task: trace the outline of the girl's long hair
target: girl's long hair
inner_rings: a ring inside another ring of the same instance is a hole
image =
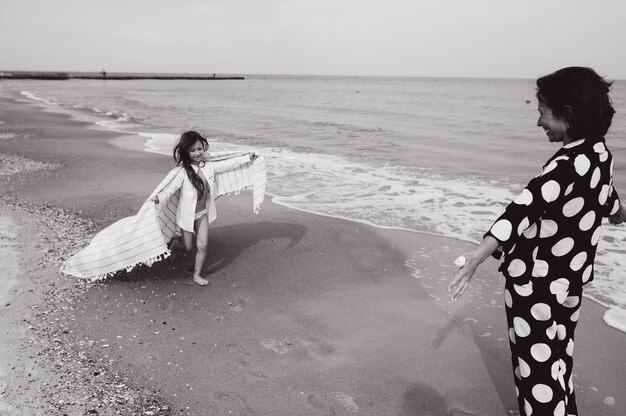
[[[173,157],[177,164],[177,166],[182,166],[185,170],[190,181],[199,194],[204,193],[204,185],[201,179],[191,166],[192,162],[189,154],[189,150],[195,143],[199,141],[205,150],[208,148],[208,143],[206,139],[198,133],[194,131],[187,131],[182,133],[176,146],[173,151]]]

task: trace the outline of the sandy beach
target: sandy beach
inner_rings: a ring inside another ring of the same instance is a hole
[[[454,258],[469,247],[468,243],[431,235],[384,229],[288,209],[266,200],[259,215],[252,214],[249,193],[218,199],[218,220],[212,225],[206,271],[211,284],[204,289],[192,283],[188,271],[194,255],[121,273],[102,282],[91,283],[59,274],[61,261],[87,244],[96,232],[120,218],[132,215],[172,166],[172,159],[122,146],[116,134],[96,128],[91,122],[48,111],[15,97],[0,97],[0,331],[0,415],[305,415],[464,415],[505,416],[517,407],[510,360],[503,303],[503,282],[494,259],[483,264],[468,293],[453,305],[447,301],[446,286],[455,272]],[[602,322],[603,307],[585,299],[577,333],[575,381],[580,415],[623,415],[626,411],[625,335]]]

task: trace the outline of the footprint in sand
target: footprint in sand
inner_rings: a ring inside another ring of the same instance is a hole
[[[284,340],[286,341],[278,341],[271,339],[265,339],[261,341],[261,343],[264,347],[277,353],[283,354],[288,352],[288,345],[292,345],[290,341]]]
[[[346,394],[341,392],[334,392],[330,394],[332,398],[338,401],[341,406],[345,408],[348,412],[352,413],[356,413],[359,411],[359,407],[357,405],[354,401],[353,398]]]
[[[229,300],[228,305],[233,311],[234,311],[238,312],[242,310],[242,308],[240,304],[236,302],[230,301]]]
[[[448,414],[448,416],[477,416],[476,414],[460,409],[456,408],[453,408]]]

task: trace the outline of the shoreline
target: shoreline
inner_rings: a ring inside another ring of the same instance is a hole
[[[133,213],[170,167],[164,156],[140,152],[125,152],[108,143],[119,135],[97,130],[63,116],[41,112],[34,106],[0,100],[0,130],[16,135],[0,142],[0,153],[48,164],[54,168],[35,170],[28,176],[0,177],[8,190],[1,200],[22,227],[50,217],[50,233],[38,249],[20,241],[24,256],[12,305],[22,301],[28,313],[42,313],[42,292],[27,290],[53,283],[69,289],[49,292],[49,297],[69,309],[45,313],[41,322],[31,320],[30,326],[49,325],[53,334],[36,331],[36,339],[48,340],[52,351],[95,362],[96,368],[80,369],[84,374],[117,376],[99,387],[111,389],[112,406],[123,406],[115,403],[115,385],[136,386],[135,404],[142,395],[159,403],[161,414],[362,414],[505,415],[515,404],[502,303],[502,283],[493,261],[485,265],[466,297],[449,305],[445,288],[454,271],[453,258],[469,244],[439,237],[379,228],[285,208],[266,200],[258,217],[250,213],[248,195],[219,198],[218,219],[210,234],[212,250],[207,263],[212,282],[207,291],[188,284],[185,270],[192,259],[186,257],[181,264],[166,261],[93,284],[61,276],[56,259],[82,246],[96,230]],[[623,335],[601,323],[600,306],[586,301],[578,332],[576,379],[579,407],[583,414],[623,414],[626,380],[620,369]],[[24,312],[8,308],[18,339],[29,327],[14,320]],[[30,382],[25,371],[6,375],[15,386]],[[23,357],[39,352],[27,340],[19,345]],[[68,229],[79,229],[80,236],[70,234],[59,218],[66,218]],[[20,398],[5,390],[0,397],[4,401]],[[90,410],[74,396],[74,409]],[[42,253],[56,263],[37,262]],[[601,352],[593,346],[598,339],[604,340]],[[66,385],[46,386],[46,394]],[[41,359],[43,369],[55,364]],[[32,240],[37,242],[36,227],[32,226]],[[38,403],[36,389],[29,404]],[[19,241],[29,231],[16,234]],[[38,146],[23,146],[25,140]],[[58,409],[71,405],[55,403]]]

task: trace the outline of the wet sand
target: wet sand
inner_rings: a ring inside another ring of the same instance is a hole
[[[204,289],[192,283],[188,271],[194,255],[162,262],[92,284],[59,274],[60,261],[86,244],[94,233],[117,219],[133,214],[173,164],[172,159],[111,144],[114,134],[6,97],[0,101],[0,152],[8,162],[0,169],[1,203],[1,249],[19,253],[15,268],[2,256],[4,290],[1,321],[3,358],[0,364],[0,414],[167,414],[214,415],[507,415],[516,405],[503,305],[503,282],[492,259],[482,266],[467,295],[453,305],[447,301],[446,286],[456,270],[453,261],[469,244],[440,237],[370,227],[366,225],[299,212],[265,201],[258,216],[251,213],[249,193],[218,199],[218,220],[212,225],[206,271],[211,284]],[[581,415],[622,415],[626,409],[626,375],[623,355],[624,335],[602,323],[603,308],[585,299],[577,334],[575,382]],[[20,174],[7,166],[24,165]]]

